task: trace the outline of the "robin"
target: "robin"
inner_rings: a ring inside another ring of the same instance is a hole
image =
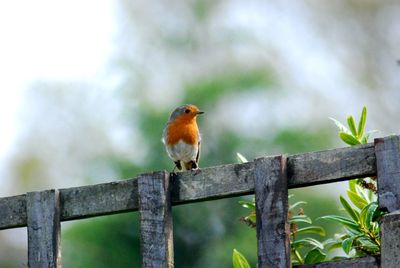
[[[201,139],[199,130],[196,121],[197,115],[205,113],[201,111],[194,105],[189,104],[178,107],[172,112],[164,130],[162,140],[166,148],[166,150],[169,156],[175,163],[175,167],[181,170],[194,170],[198,169],[198,165],[200,153],[200,147]]]

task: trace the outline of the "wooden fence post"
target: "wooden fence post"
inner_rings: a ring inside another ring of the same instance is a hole
[[[378,188],[378,199],[380,208],[392,212],[400,209],[400,136],[390,136],[388,137],[375,139],[375,150],[377,166]]]
[[[27,208],[27,219],[28,241],[28,266],[31,268],[43,268],[47,267],[52,268],[61,268],[60,233],[60,209],[59,194],[58,190],[45,190],[47,191],[35,192],[28,192],[26,196]]]
[[[164,171],[146,174],[143,174],[138,177],[139,208],[140,216],[141,247],[142,253],[142,268],[162,268],[166,267],[170,268],[174,267],[173,252],[173,231],[171,209],[171,185],[168,172]]]
[[[381,221],[380,229],[381,235],[381,267],[386,268],[399,267],[400,259],[400,243],[399,239],[400,235],[400,211],[396,211],[388,214],[383,217]]]
[[[287,160],[285,156],[275,156],[277,157],[260,158],[255,160],[255,189],[256,211],[257,234],[258,248],[258,267],[262,268],[269,267],[285,268],[291,266],[290,253],[289,226],[287,221],[288,207],[288,194],[286,166]]]
[[[380,208],[391,213],[385,215],[381,221],[381,267],[384,268],[399,267],[400,259],[400,211],[399,213],[400,205],[400,140],[399,136],[392,136],[388,137],[375,139],[375,150],[377,166],[378,188],[378,199]]]

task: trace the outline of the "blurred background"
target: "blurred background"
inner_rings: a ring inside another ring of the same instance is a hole
[[[236,162],[236,151],[251,159],[261,156],[285,153],[290,154],[346,146],[339,141],[336,127],[327,117],[333,117],[343,122],[349,113],[358,117],[363,105],[368,107],[367,129],[381,130],[375,137],[399,133],[400,105],[400,50],[400,1],[344,0],[325,2],[312,0],[302,1],[234,1],[199,0],[177,1],[58,1],[42,0],[32,1],[0,1],[0,197],[9,196],[42,189],[71,187],[131,178],[142,172],[174,168],[161,143],[162,130],[171,112],[176,106],[188,103],[195,104],[207,113],[198,120],[203,137],[203,148],[200,166],[205,167]],[[242,252],[255,268],[256,250],[255,231],[238,220],[249,212],[237,203],[250,196],[174,207],[175,267],[230,267],[233,247]],[[62,223],[62,258],[64,267],[140,267],[138,216],[136,212],[119,215]],[[346,183],[293,190],[294,199],[308,201],[304,209],[311,218],[338,212],[340,194],[347,187]],[[27,267],[26,228],[0,231],[0,268]],[[340,226],[321,223],[329,229],[328,236],[340,230]]]

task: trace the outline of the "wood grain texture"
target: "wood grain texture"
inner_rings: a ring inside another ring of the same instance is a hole
[[[63,221],[110,214],[128,211],[134,211],[138,209],[138,187],[136,179],[131,179],[129,180],[119,181],[80,187],[76,187],[64,189],[60,189],[61,205],[61,218]]]
[[[396,211],[389,214],[385,215],[382,219],[380,227],[381,237],[381,263],[382,267],[399,267],[400,261],[400,211]]]
[[[172,200],[176,204],[196,202],[234,196],[250,194],[254,193],[254,178],[253,174],[254,168],[254,161],[242,164],[232,164],[201,169],[189,172],[180,172],[173,175],[173,187]]]
[[[255,180],[256,221],[257,238],[258,244],[258,267],[263,268],[270,267],[285,268],[291,266],[290,255],[289,225],[287,221],[288,207],[288,192],[286,170],[286,157],[281,156],[266,158],[260,158],[255,160],[255,168],[254,172]]]
[[[357,146],[289,156],[287,161],[288,177],[288,184],[289,188],[303,187],[309,185],[322,184],[376,174],[375,153],[373,144]],[[172,201],[173,205],[183,204],[250,194],[254,194],[254,161],[242,164],[232,164],[206,168],[194,171],[177,173],[173,178],[172,195]],[[119,181],[64,189],[60,189],[61,205],[61,220],[64,221],[138,210],[137,179]],[[12,228],[26,226],[26,217],[25,210],[26,204],[25,195],[10,197],[0,198],[0,229]]]
[[[299,265],[293,267],[300,268],[344,268],[342,267],[351,268],[376,268],[381,267],[380,264],[380,260],[379,256],[366,256],[368,257],[363,257],[355,258],[344,260],[336,261],[324,262],[316,264],[308,265]],[[397,267],[399,266],[394,266]]]
[[[58,190],[46,190],[48,191],[36,192],[29,192],[26,196],[27,205],[28,241],[28,265],[30,268],[61,267],[60,234],[60,209],[59,194]]]
[[[140,230],[142,257],[142,268],[170,268],[174,267],[173,254],[173,231],[171,209],[171,201],[170,199],[171,189],[169,181],[169,174],[166,172],[158,172],[139,176],[138,181],[139,201],[140,223]]]
[[[391,136],[387,137],[374,139],[377,166],[378,186],[378,199],[380,208],[389,212],[392,212],[400,209],[400,136]]]
[[[26,195],[24,194],[22,195],[0,198],[0,230],[4,229],[20,227],[26,226],[27,221],[26,206]]]
[[[289,188],[294,188],[327,183],[374,175],[376,172],[375,156],[374,147],[372,144],[365,144],[356,146],[317,152],[308,153],[290,156],[288,159],[288,170]]]

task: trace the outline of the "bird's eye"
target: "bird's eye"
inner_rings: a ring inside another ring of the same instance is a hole
[[[187,109],[185,111],[186,114],[190,113],[190,111],[191,110]]]

